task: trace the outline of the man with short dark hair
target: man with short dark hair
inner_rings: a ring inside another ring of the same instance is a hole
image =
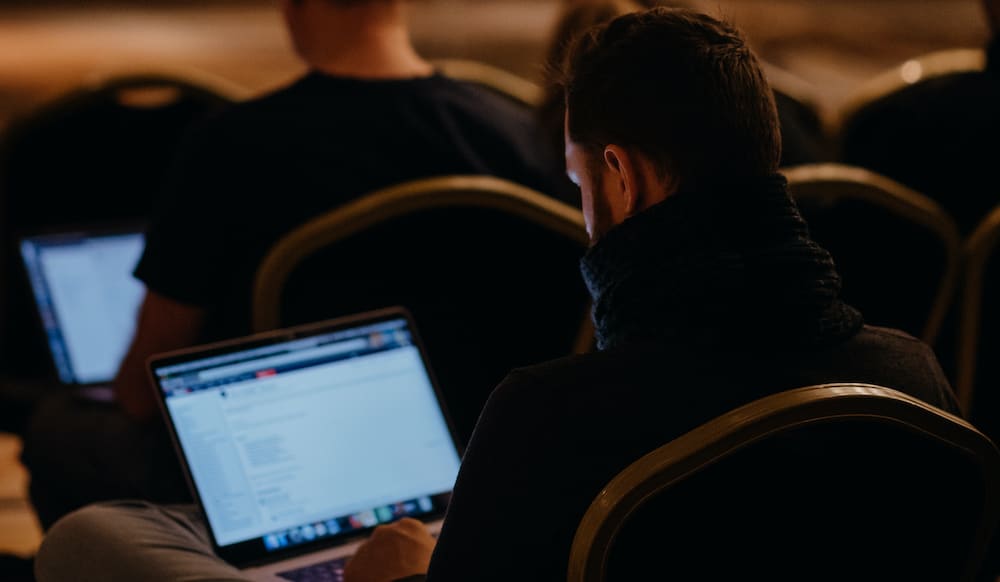
[[[806,226],[776,172],[781,148],[773,97],[754,56],[736,30],[702,14],[684,10],[656,9],[621,17],[588,33],[573,50],[567,77],[567,171],[581,188],[584,214],[593,245],[580,264],[594,300],[594,319],[600,351],[515,371],[493,392],[468,446],[438,541],[410,519],[380,528],[347,565],[347,582],[391,581],[425,573],[430,582],[565,580],[570,544],[581,517],[603,486],[633,461],[712,418],[762,396],[802,386],[841,381],[866,382],[898,388],[941,408],[956,411],[953,394],[929,348],[901,332],[864,326],[861,314],[838,299],[840,280],[829,255],[809,239]],[[145,506],[106,505],[84,509],[56,525],[43,545],[38,570],[42,582],[65,577],[78,554],[137,556],[128,570],[105,564],[94,569],[105,578],[161,579],[184,564],[191,579],[231,579],[234,574],[201,543],[180,553],[133,540],[147,528],[158,540],[188,539],[205,528],[189,511]]]
[[[45,528],[66,513],[90,501],[127,497],[175,501],[187,496],[147,378],[144,361],[153,354],[250,333],[251,294],[254,272],[267,251],[282,235],[310,219],[372,191],[401,182],[438,175],[470,174],[498,176],[552,195],[557,174],[540,160],[531,112],[499,96],[439,74],[411,45],[403,0],[283,0],[282,9],[294,48],[309,72],[280,90],[235,106],[201,125],[187,140],[149,227],[145,252],[134,274],[147,286],[135,335],[114,383],[116,402],[114,408],[60,397],[41,405],[25,437],[24,461],[31,474],[32,500]]]

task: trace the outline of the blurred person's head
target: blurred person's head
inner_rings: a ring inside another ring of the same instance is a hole
[[[432,70],[431,66],[419,57],[411,43],[402,0],[282,0],[282,10],[296,53],[312,68],[335,74],[371,78],[428,75]]]
[[[772,175],[778,170],[781,153],[781,140],[774,98],[761,67],[742,35],[735,28],[692,10],[659,8],[625,15],[581,34],[568,54],[564,80],[567,107],[565,128],[567,173],[580,187],[588,230],[594,242],[614,226],[677,192]]]

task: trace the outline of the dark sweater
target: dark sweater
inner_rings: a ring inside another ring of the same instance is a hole
[[[722,413],[765,395],[802,386],[843,381],[873,383],[898,389],[953,412],[957,410],[951,390],[930,349],[916,339],[893,330],[863,326],[860,315],[838,299],[839,279],[827,254],[808,239],[807,230],[778,178],[710,192],[681,193],[610,232],[584,259],[584,273],[594,295],[596,323],[603,352],[568,358],[513,372],[494,392],[482,415],[466,453],[428,576],[431,581],[564,580],[575,527],[598,492],[622,469],[645,454]]]

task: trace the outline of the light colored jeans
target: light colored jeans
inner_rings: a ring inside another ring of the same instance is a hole
[[[47,532],[35,561],[35,571],[38,582],[57,582],[64,581],[145,582],[246,581],[241,572],[218,558],[213,552],[205,523],[194,505],[158,505],[141,501],[120,501],[91,505],[70,514],[60,520]]]

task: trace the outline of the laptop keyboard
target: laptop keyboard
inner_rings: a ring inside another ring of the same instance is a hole
[[[280,577],[295,582],[342,582],[344,579],[343,573],[348,557],[344,557],[338,559],[322,562],[286,572],[276,574]]]

